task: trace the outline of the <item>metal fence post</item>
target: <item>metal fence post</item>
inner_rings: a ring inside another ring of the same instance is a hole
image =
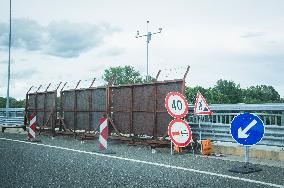
[[[282,111],[281,122],[281,126],[284,127],[284,111]]]

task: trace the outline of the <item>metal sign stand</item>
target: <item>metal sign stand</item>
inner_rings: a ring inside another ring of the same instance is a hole
[[[249,162],[249,146],[244,146],[244,155],[245,163],[248,164]]]
[[[199,116],[199,137],[200,143],[202,138],[201,127],[201,117],[203,116]]]
[[[262,171],[262,169],[253,164],[249,163],[249,152],[250,146],[244,146],[244,159],[245,163],[239,166],[236,166],[229,170],[230,172],[234,172],[238,173],[245,174],[261,171]]]
[[[173,142],[171,140],[171,155],[173,155]]]
[[[238,166],[236,166],[229,170],[229,171],[238,173],[245,174],[261,171],[262,171],[262,169],[253,164],[249,163],[249,152],[250,146],[251,146],[259,142],[263,137],[265,129],[265,127],[261,119],[257,116],[253,114],[249,113],[242,113],[235,117],[231,123],[231,127],[230,128],[233,139],[235,139],[238,143],[243,145],[244,147],[244,163]],[[254,129],[254,132],[249,130]],[[247,132],[250,131],[250,133]]]
[[[201,125],[201,118],[204,116],[199,116],[199,136],[200,148],[200,152],[202,155],[202,138]]]

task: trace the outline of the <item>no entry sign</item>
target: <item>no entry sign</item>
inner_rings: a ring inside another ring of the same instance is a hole
[[[177,118],[181,118],[185,117],[188,112],[188,105],[185,97],[181,94],[177,92],[172,92],[168,93],[165,99],[165,106],[168,112],[172,117]]]
[[[185,147],[190,143],[192,136],[192,134],[190,126],[184,121],[179,119],[175,119],[170,122],[168,128],[168,134],[172,142],[177,146],[181,147]]]

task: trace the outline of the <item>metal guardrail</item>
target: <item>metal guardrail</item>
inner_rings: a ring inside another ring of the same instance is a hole
[[[194,136],[197,138],[199,137],[199,133],[201,130],[202,139],[209,139],[217,141],[224,141],[235,142],[232,138],[230,131],[230,123],[237,114],[244,112],[248,112],[253,113],[257,115],[261,118],[265,125],[266,129],[264,137],[259,144],[266,145],[270,145],[284,147],[284,104],[283,103],[279,104],[216,104],[210,106],[214,113],[210,116],[202,116],[201,128],[200,131],[198,125],[199,121],[199,117],[192,114],[193,106],[190,106],[188,116],[186,117],[187,121],[191,127]],[[24,117],[24,108],[17,108],[9,109],[9,118],[7,121],[5,117],[6,110],[0,107],[0,124],[19,125],[23,125]]]
[[[194,115],[190,112],[187,117],[187,121],[191,127],[193,134],[196,138],[199,138],[199,132],[201,132],[201,139],[209,139],[217,141],[224,141],[235,142],[232,137],[230,131],[230,123],[234,117],[241,113],[246,112],[254,113],[260,117],[264,123],[266,129],[265,134],[262,140],[259,144],[277,146],[284,147],[284,104],[282,103],[280,104],[238,104],[234,105],[228,104],[212,105],[210,106],[213,111],[213,115],[209,116],[203,116],[201,117]],[[201,127],[199,130],[199,118],[201,118]],[[194,108],[191,106],[190,111]]]
[[[0,115],[0,125],[6,125],[13,126],[24,125],[24,117],[15,117],[6,119],[6,117],[1,117]]]
[[[9,108],[8,111],[9,112],[8,119],[6,117],[6,109],[4,108],[0,108],[0,125],[6,125],[13,126],[24,125],[24,108]]]

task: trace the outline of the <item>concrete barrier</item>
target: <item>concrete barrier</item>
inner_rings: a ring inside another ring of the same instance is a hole
[[[250,148],[250,157],[254,158],[267,159],[273,160],[284,161],[284,148],[282,147],[273,146],[259,145],[255,145],[251,147]],[[218,142],[213,142],[213,153],[220,153],[226,155],[232,155],[243,156],[244,154],[244,147],[241,145],[235,143],[227,142],[222,142],[216,141]]]

